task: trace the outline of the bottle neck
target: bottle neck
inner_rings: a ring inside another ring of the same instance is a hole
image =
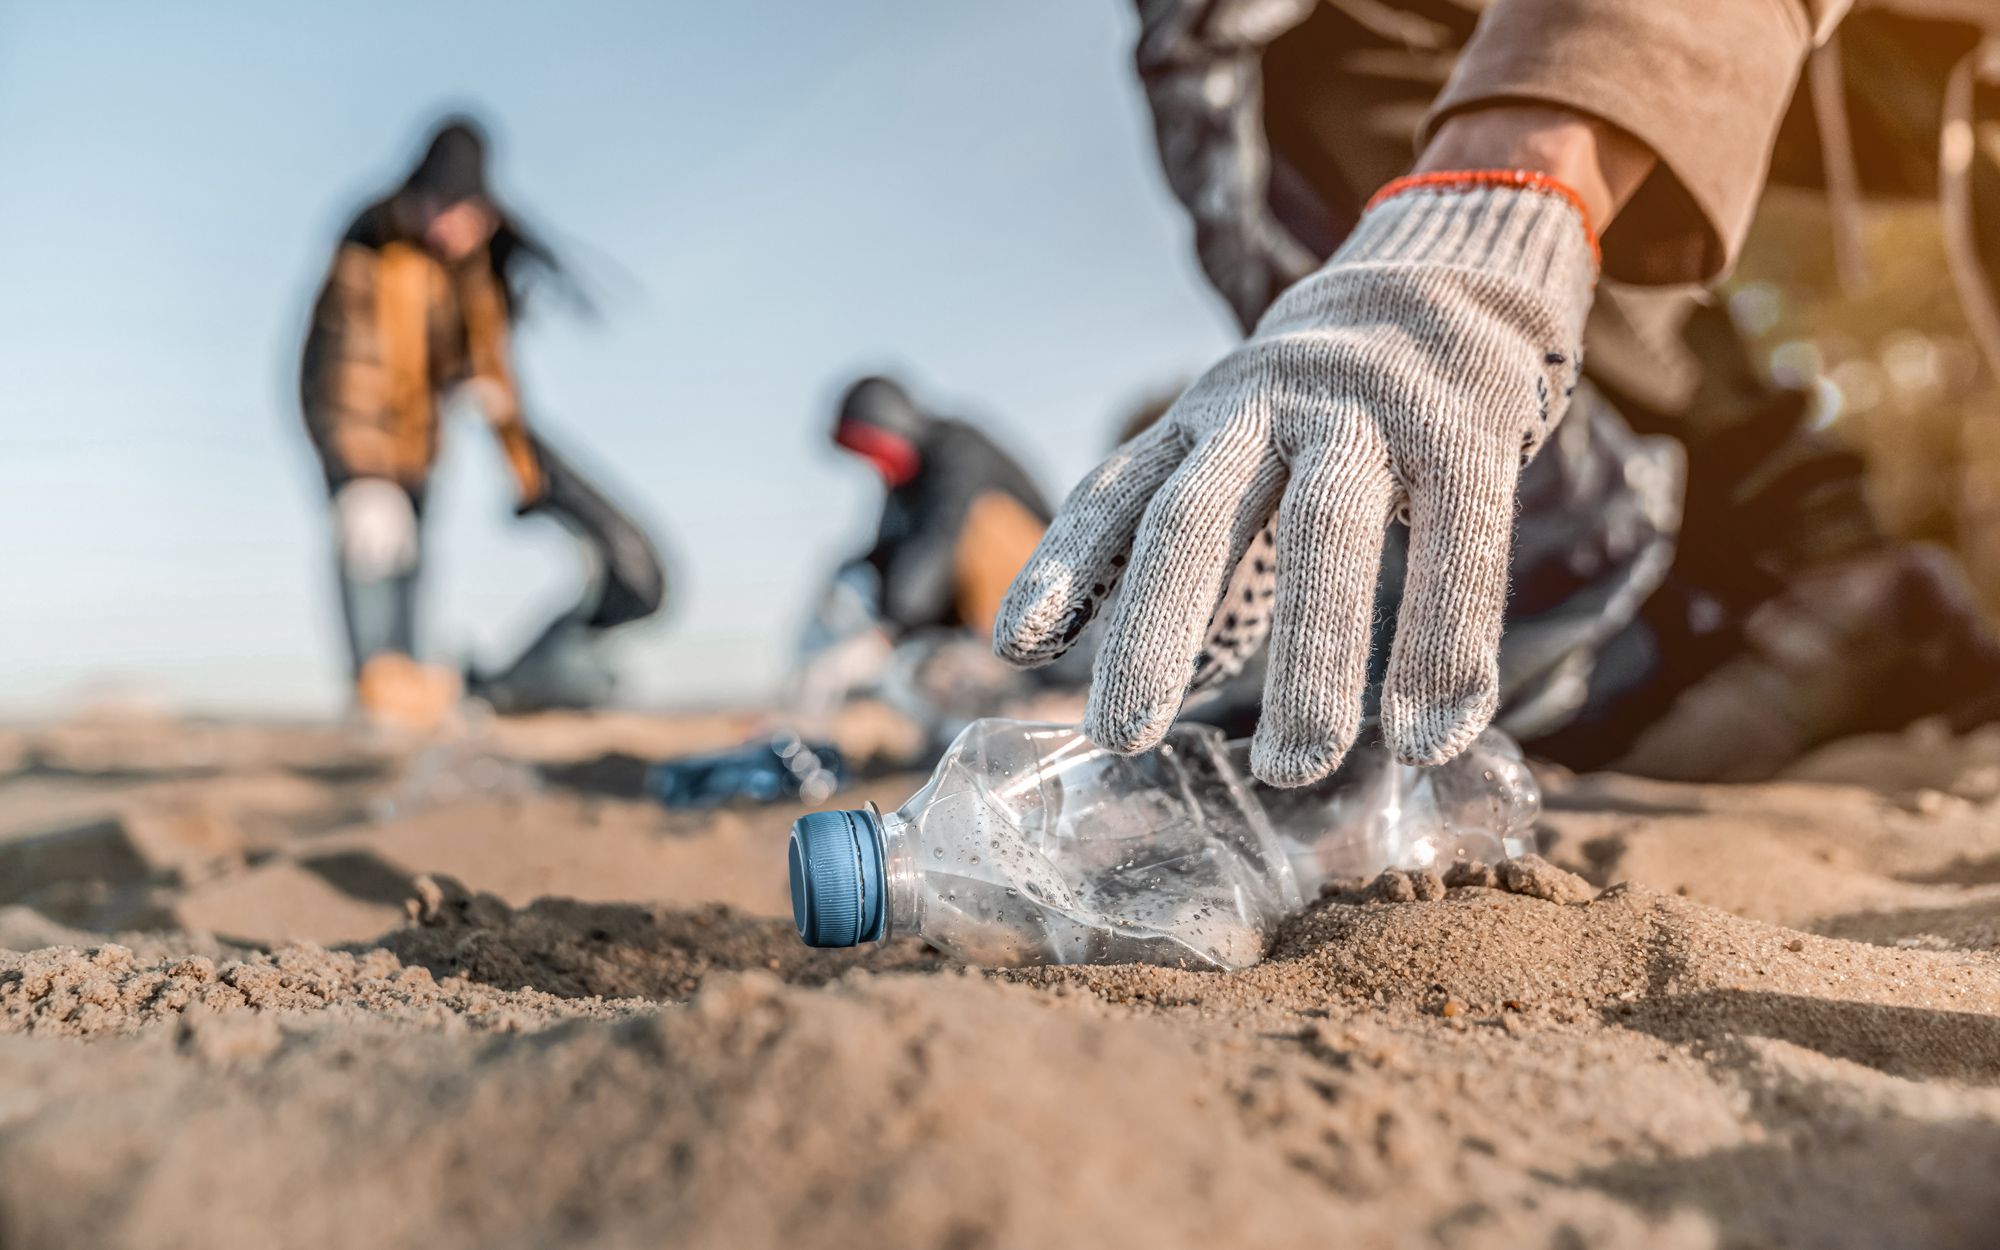
[[[880,831],[884,853],[886,922],[884,940],[897,936],[919,934],[922,920],[922,898],[921,831],[917,823],[899,812],[883,813],[875,810],[874,815]]]

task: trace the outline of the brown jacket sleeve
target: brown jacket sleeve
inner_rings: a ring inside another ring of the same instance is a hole
[[[1459,65],[1431,112],[1425,134],[1453,112],[1509,100],[1551,104],[1593,116],[1631,133],[1660,157],[1660,166],[1603,236],[1605,271],[1612,279],[1653,284],[1704,281],[1720,276],[1734,260],[1761,192],[1777,130],[1808,52],[1845,12],[1850,0],[1495,0],[1483,17]]]
[[[540,462],[521,416],[519,397],[509,361],[509,329],[504,294],[491,268],[483,262],[462,267],[458,281],[458,298],[465,325],[471,377],[479,386],[482,406],[515,481],[519,507],[526,508],[540,501],[546,488]]]

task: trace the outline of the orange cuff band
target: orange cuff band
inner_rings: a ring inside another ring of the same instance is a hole
[[[1575,211],[1586,236],[1593,257],[1601,266],[1601,255],[1597,234],[1581,196],[1566,183],[1541,173],[1527,170],[1475,170],[1471,171],[1442,171],[1404,176],[1387,183],[1371,197],[1366,206],[1369,210],[1391,197],[1413,191],[1451,192],[1503,188],[1531,191],[1552,196],[1567,202]]]

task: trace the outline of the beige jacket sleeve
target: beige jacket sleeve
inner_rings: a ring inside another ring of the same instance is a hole
[[[1605,272],[1622,281],[1657,284],[1712,280],[1732,264],[1762,190],[1775,137],[1808,52],[1839,21],[1851,0],[1493,0],[1426,124],[1426,136],[1451,113],[1507,100],[1551,104],[1591,115],[1629,132],[1659,156],[1660,166],[1603,236]]]

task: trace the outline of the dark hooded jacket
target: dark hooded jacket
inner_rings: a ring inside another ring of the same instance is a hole
[[[1048,504],[1023,468],[983,432],[968,424],[920,412],[896,383],[870,378],[855,384],[841,406],[841,420],[881,429],[916,451],[914,472],[888,489],[874,545],[863,559],[878,572],[884,619],[902,631],[933,626],[989,631],[1000,599],[1051,519]]]

